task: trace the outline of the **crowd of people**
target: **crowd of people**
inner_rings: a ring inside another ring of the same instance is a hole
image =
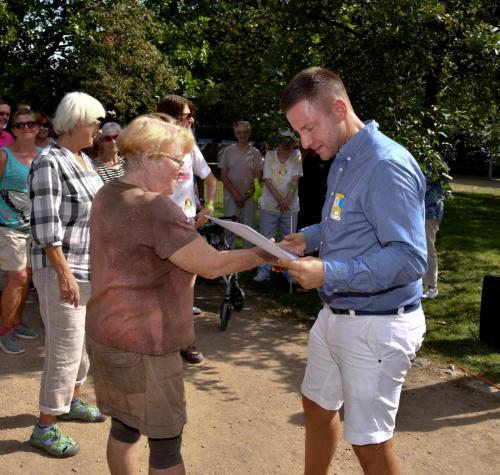
[[[333,71],[311,67],[294,77],[282,96],[281,107],[293,129],[275,131],[264,158],[251,142],[251,123],[239,120],[233,125],[236,143],[225,148],[219,164],[224,191],[224,214],[255,228],[257,207],[260,211],[259,231],[267,238],[280,238],[282,247],[298,256],[293,260],[280,260],[245,242],[242,249],[217,251],[197,231],[214,211],[217,181],[196,143],[192,132],[196,111],[192,102],[173,93],[162,98],[153,112],[139,116],[125,126],[105,118],[106,111],[98,100],[80,91],[64,95],[52,119],[23,105],[12,114],[9,103],[0,100],[0,265],[6,276],[1,302],[0,349],[14,355],[25,352],[18,339],[39,337],[21,321],[30,281],[35,285],[45,332],[45,355],[39,398],[40,413],[30,438],[31,444],[58,458],[78,454],[79,444],[58,426],[62,419],[97,423],[112,417],[107,449],[108,465],[112,474],[137,473],[137,445],[141,435],[148,436],[150,473],[185,473],[180,447],[186,413],[181,360],[198,364],[204,357],[194,344],[193,299],[196,274],[207,279],[256,268],[255,282],[269,281],[272,267],[306,289],[317,289],[324,305],[310,333],[307,367],[301,389],[306,423],[305,474],[326,474],[340,436],[339,409],[344,405],[344,437],[351,443],[365,473],[400,473],[392,441],[402,382],[425,334],[421,279],[427,269],[426,228],[433,231],[432,246],[438,227],[424,224],[425,179],[412,155],[379,131],[375,121],[363,123],[355,114],[341,79]],[[81,389],[92,366],[97,406],[82,401]],[[426,273],[427,297],[436,285],[437,267]],[[195,177],[203,180],[206,190],[200,197]]]

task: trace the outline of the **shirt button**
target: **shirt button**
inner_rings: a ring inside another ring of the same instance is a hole
[[[347,160],[350,161],[351,159],[351,157],[347,157]]]
[[[324,245],[323,244],[323,241],[320,241],[320,246]]]
[[[335,290],[334,288],[334,292],[338,292],[338,291],[337,287]]]
[[[331,196],[334,196],[334,192],[333,193],[332,191]]]
[[[339,171],[342,172],[343,170],[343,168],[339,168]]]

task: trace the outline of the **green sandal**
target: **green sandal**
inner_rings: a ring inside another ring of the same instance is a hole
[[[54,457],[63,458],[74,456],[79,452],[80,446],[71,437],[64,435],[55,424],[51,429],[43,433],[39,434],[37,428],[34,429],[29,441],[31,445],[44,450]]]
[[[106,418],[100,411],[96,406],[91,406],[79,400],[78,403],[72,404],[69,413],[58,416],[61,420],[79,420],[92,423],[97,422],[102,422],[106,420]]]

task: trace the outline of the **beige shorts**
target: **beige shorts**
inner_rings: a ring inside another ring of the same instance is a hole
[[[87,336],[87,348],[93,373],[97,405],[103,413],[116,418],[127,425],[138,429],[140,433],[151,438],[172,438],[181,434],[186,421],[186,414],[181,355],[177,352],[159,356],[130,353],[97,343]]]
[[[31,238],[30,234],[21,232],[15,229],[4,226],[0,226],[0,268],[6,271],[15,271],[24,269],[31,266],[30,252],[31,246]]]

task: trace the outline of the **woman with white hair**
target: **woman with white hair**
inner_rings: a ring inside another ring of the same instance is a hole
[[[98,152],[93,164],[96,171],[104,182],[116,179],[124,175],[124,160],[119,154],[116,142],[122,130],[121,126],[116,122],[107,122],[102,126],[100,134],[96,138]]]
[[[86,306],[90,291],[89,219],[93,199],[103,182],[93,168],[90,159],[81,149],[91,146],[100,126],[100,118],[106,114],[103,106],[94,98],[82,92],[66,94],[58,106],[53,123],[58,140],[45,148],[33,163],[28,178],[32,210],[31,218],[33,282],[38,292],[40,311],[45,327],[45,357],[39,401],[40,415],[29,442],[56,457],[69,457],[79,452],[79,444],[61,432],[56,424],[57,418],[76,419],[88,422],[102,422],[104,418],[97,407],[89,406],[80,400],[81,386],[86,378],[89,367],[89,362],[84,343]]]
[[[97,401],[104,413],[112,417],[107,449],[108,466],[112,475],[138,473],[138,449],[141,435],[147,435],[150,449],[149,474],[185,474],[181,451],[182,430],[186,421],[186,411],[180,350],[194,340],[192,305],[196,273],[210,279],[251,268],[272,257],[257,248],[218,252],[198,233],[181,208],[171,198],[179,184],[179,178],[191,164],[187,158],[194,144],[194,139],[190,129],[173,122],[171,117],[159,113],[140,116],[128,125],[118,139],[119,150],[126,159],[126,174],[119,179],[107,182],[97,195],[92,209],[91,226],[92,296],[88,304],[87,327],[87,343],[92,364]]]

